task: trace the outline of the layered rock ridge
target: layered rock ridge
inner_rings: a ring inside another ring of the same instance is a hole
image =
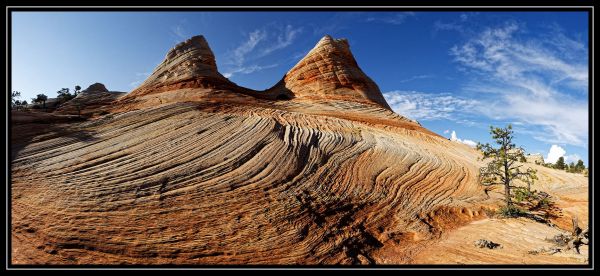
[[[90,119],[67,123],[63,118],[41,118],[49,123],[18,123],[11,131],[11,263],[16,264],[80,265],[85,264],[221,265],[225,264],[256,265],[398,264],[436,261],[443,264],[453,255],[452,261],[469,262],[462,257],[490,256],[497,250],[473,251],[472,241],[445,244],[425,250],[448,231],[463,224],[486,216],[487,208],[503,205],[503,190],[485,189],[478,181],[479,168],[484,165],[479,152],[463,144],[450,141],[387,109],[376,86],[357,66],[345,42],[327,37],[270,91],[250,92],[230,83],[218,73],[212,53],[203,39],[193,38],[172,50],[150,78],[130,95],[122,110]],[[539,172],[536,190],[560,189],[566,196],[556,201],[581,218],[587,217],[587,178],[529,163]],[[107,93],[102,85],[93,85],[85,94]],[[490,233],[469,231],[473,239],[487,238]],[[503,224],[493,224],[484,229],[500,229],[506,237]],[[517,244],[523,257],[532,249]],[[285,91],[292,96],[291,100],[276,100],[281,97]],[[499,251],[512,250],[507,242],[501,241],[505,248]],[[265,94],[276,99],[264,100]]]
[[[272,89],[276,89],[283,86],[291,91],[297,98],[320,99],[341,99],[345,100],[376,103],[386,108],[390,109],[377,85],[360,69],[350,49],[347,39],[335,39],[328,35],[325,35],[312,50],[285,75],[284,79]]]
[[[217,89],[221,88],[230,89],[236,86],[218,72],[214,55],[207,42],[203,36],[198,35],[178,44],[168,52],[162,63],[158,65],[150,76],[137,88],[126,97],[130,98],[159,92],[184,88],[210,88]]]
[[[126,94],[126,92],[110,91],[101,83],[94,83],[86,89],[82,91],[74,98],[64,103],[58,107],[55,113],[59,114],[80,115],[98,115],[108,111],[112,106],[113,102]]]
[[[276,84],[272,88],[262,91],[241,87],[224,77],[218,70],[214,55],[205,38],[199,35],[180,43],[168,52],[164,60],[142,84],[123,99],[129,101],[150,95],[190,88],[209,89],[213,91],[227,91],[250,96],[260,99],[275,100],[288,100],[296,98],[310,100],[339,100],[375,104],[385,108],[390,109],[378,87],[359,67],[350,50],[347,40],[343,39],[334,39],[328,35],[322,38],[313,49]],[[188,93],[184,96],[177,96],[182,101],[188,101],[195,96]]]

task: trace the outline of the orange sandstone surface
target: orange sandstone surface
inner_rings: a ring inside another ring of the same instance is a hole
[[[391,111],[376,84],[358,67],[347,42],[326,36],[272,88],[260,91],[239,87],[218,72],[213,54],[203,36],[196,36],[174,47],[148,79],[132,92],[99,105],[108,113],[83,121],[59,113],[72,114],[73,108],[66,106],[44,124],[28,118],[35,115],[13,114],[11,184],[11,261],[15,264],[396,264],[431,263],[519,263],[523,247],[510,254],[512,234],[499,227],[478,228],[478,223],[489,225],[485,210],[498,208],[503,195],[494,191],[487,194],[477,181],[477,171],[481,164],[478,151],[433,133],[416,122]],[[587,178],[537,166],[543,171],[540,182],[566,208],[562,219],[566,228],[571,216],[587,217]],[[561,231],[535,222],[506,221],[511,229],[521,229],[519,224],[534,223],[535,240]],[[490,235],[505,243],[504,248],[486,251],[472,246],[473,241]],[[537,263],[579,263],[580,259],[539,256]]]

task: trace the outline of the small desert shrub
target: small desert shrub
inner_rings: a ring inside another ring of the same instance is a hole
[[[474,244],[476,247],[481,248],[495,249],[496,248],[501,248],[503,247],[499,244],[488,240],[482,239],[478,239]]]
[[[515,206],[506,206],[508,207],[503,207],[499,210],[498,214],[503,217],[507,218],[511,218],[523,216],[527,214],[526,212],[519,208]]]
[[[539,201],[538,206],[542,208],[546,208],[551,207],[551,206],[553,203],[549,197],[546,197]]]
[[[567,246],[568,242],[573,239],[573,237],[569,235],[561,233],[549,239],[547,237],[546,240],[551,242],[559,246]]]
[[[514,190],[513,198],[514,196],[514,201],[518,206],[523,207],[529,210],[533,209],[546,208],[552,207],[553,203],[552,198],[546,193],[542,191],[529,191],[525,188],[520,187],[515,189]]]
[[[528,200],[532,197],[534,193],[531,192],[524,188],[519,188],[514,190],[514,197],[515,201],[520,202],[522,202]]]
[[[492,218],[496,217],[497,213],[494,209],[483,208],[483,212],[485,213],[488,218]]]

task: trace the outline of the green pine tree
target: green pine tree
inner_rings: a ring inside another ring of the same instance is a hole
[[[536,170],[529,168],[525,171],[521,170],[522,164],[517,163],[524,155],[524,151],[521,147],[517,147],[512,141],[514,137],[512,127],[510,124],[505,128],[500,128],[490,127],[490,133],[498,146],[496,148],[488,143],[484,144],[478,143],[477,149],[483,152],[483,160],[491,159],[485,167],[480,168],[479,177],[480,183],[485,186],[499,185],[503,185],[505,190],[505,200],[507,209],[512,208],[511,191],[513,181],[518,179],[529,184],[536,178]]]
[[[565,168],[565,164],[564,157],[560,156],[562,157],[559,157],[554,166],[555,169],[564,170]]]

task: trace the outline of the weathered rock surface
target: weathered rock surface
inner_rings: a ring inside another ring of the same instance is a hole
[[[81,92],[86,92],[90,93],[97,92],[109,92],[109,91],[105,86],[104,84],[100,83],[94,83],[84,90]]]
[[[334,39],[329,36],[323,37],[310,52],[287,73],[282,80],[267,90],[259,91],[241,87],[230,81],[218,72],[214,55],[203,36],[195,36],[190,39],[179,44],[169,51],[162,63],[158,66],[146,81],[129,94],[121,99],[121,103],[126,106],[139,108],[174,102],[191,101],[198,101],[198,95],[185,90],[192,89],[207,89],[216,93],[225,92],[229,95],[242,94],[255,98],[279,101],[295,99],[302,100],[338,100],[373,104],[390,109],[378,87],[359,67],[350,50],[347,40],[343,39]]]
[[[203,36],[199,35],[178,44],[168,52],[162,63],[158,65],[150,76],[137,88],[128,95],[128,97],[138,97],[143,95],[156,93],[181,88],[194,88],[229,89],[237,86],[230,82],[218,72],[214,55],[208,44]]]
[[[13,162],[13,245],[15,258],[21,262],[92,263],[126,262],[133,263],[252,263],[260,264],[321,263],[360,263],[369,258],[370,251],[381,247],[390,233],[417,232],[424,236],[429,235],[429,226],[419,219],[420,214],[448,204],[470,206],[467,200],[478,201],[486,196],[474,182],[474,165],[465,160],[475,160],[476,152],[450,146],[450,141],[420,131],[403,128],[401,121],[394,125],[361,121],[268,108],[222,103],[213,105],[186,103],[128,112],[69,127],[69,132],[87,134],[79,136],[40,135],[20,151]]]
[[[48,98],[45,103],[33,103],[33,98],[32,101],[26,106],[27,108],[28,109],[33,109],[42,111],[47,112],[53,112],[59,106],[60,102],[58,98]]]
[[[544,164],[544,162],[543,155],[538,153],[534,153],[536,154],[528,154],[525,156],[528,163],[539,164]]]
[[[581,246],[581,255],[571,250],[561,250],[547,238],[562,232],[559,229],[523,218],[512,219],[485,219],[473,222],[448,233],[445,237],[428,245],[411,259],[410,263],[417,264],[427,263],[444,264],[521,264],[525,265],[538,264],[583,264],[588,263],[588,245]],[[472,245],[475,238],[482,235],[502,245],[502,249],[491,250],[487,248],[477,248]]]
[[[283,80],[270,90],[276,91],[281,90],[288,90],[292,92],[294,97],[312,99],[344,99],[365,102],[372,102],[389,109],[389,107],[378,87],[359,67],[350,50],[349,44],[346,39],[334,39],[329,36],[324,36],[317,44],[303,59],[286,74]]]
[[[108,113],[108,110],[113,108],[112,104],[118,99],[126,94],[126,92],[109,91],[102,83],[94,83],[86,89],[82,91],[74,98],[64,103],[57,108],[55,112],[56,114],[85,115],[83,116],[97,115],[105,113]]]
[[[208,44],[203,36],[198,35],[178,44],[168,52],[164,60],[158,65],[150,76],[140,86],[120,100],[120,104],[126,108],[141,108],[175,102],[196,101],[200,98],[195,91],[202,90],[217,93],[225,92],[229,97],[239,97],[245,95],[258,99],[268,99],[273,100],[282,98],[289,99],[293,97],[290,93],[280,92],[257,91],[239,86],[229,80],[219,73],[217,67],[214,55]],[[190,88],[195,92],[189,92]]]
[[[424,248],[414,249],[409,246],[441,237],[444,232],[485,216],[482,207],[496,205],[503,197],[486,194],[477,182],[478,152],[465,145],[454,143],[393,112],[377,99],[377,93],[351,62],[313,56],[310,60],[327,71],[324,77],[314,72],[310,61],[294,68],[306,68],[283,78],[287,93],[295,93],[291,100],[282,100],[276,88],[259,95],[213,79],[221,79],[202,40],[192,38],[172,50],[148,81],[130,94],[118,100],[110,114],[80,123],[54,124],[50,129],[18,138],[28,142],[13,143],[11,195],[12,205],[12,263],[93,264],[352,264],[408,263]],[[342,47],[325,51],[322,55],[344,53],[344,42],[327,39],[315,48]],[[315,85],[306,84],[310,89],[299,85],[301,72],[312,74]],[[539,182],[556,183],[553,173],[544,173],[543,166]],[[574,203],[571,212],[582,215],[581,205]],[[580,199],[580,190],[573,190],[570,199]],[[496,237],[489,237],[503,245],[511,243]],[[563,176],[575,183],[582,179]],[[320,62],[330,62],[334,67],[323,66]]]

